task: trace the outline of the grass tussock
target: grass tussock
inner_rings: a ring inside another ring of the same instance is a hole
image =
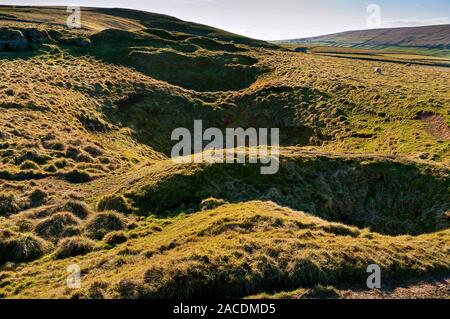
[[[117,212],[109,211],[105,212],[99,213],[94,216],[87,222],[86,227],[86,232],[89,237],[94,239],[101,240],[107,234],[114,231],[119,231],[125,229],[127,225],[126,219]]]
[[[20,208],[18,201],[14,195],[12,194],[8,194],[0,193],[0,216],[5,216],[15,214],[19,212]]]
[[[101,198],[97,206],[97,210],[102,212],[103,211],[116,211],[124,214],[128,214],[132,212],[132,210],[131,206],[128,202],[128,201],[124,196],[114,195],[108,195],[110,196],[105,196]]]
[[[54,256],[58,259],[63,259],[73,257],[86,255],[94,250],[95,244],[93,241],[82,237],[71,237],[62,240],[58,245],[57,249]]]
[[[33,207],[37,207],[43,205],[48,199],[48,193],[41,189],[37,188],[32,191],[32,192],[29,196],[30,205]]]
[[[0,263],[11,262],[18,263],[29,262],[37,259],[44,255],[48,248],[48,246],[45,241],[30,234],[20,235],[20,236],[0,241]]]
[[[200,208],[202,211],[205,210],[210,210],[221,206],[222,205],[226,204],[227,202],[221,199],[219,199],[211,197],[211,198],[204,199],[200,204]]]
[[[71,200],[65,203],[61,209],[70,212],[77,217],[81,219],[85,219],[92,215],[93,213],[89,206],[85,203],[81,201]]]
[[[128,238],[123,231],[116,231],[106,234],[106,236],[104,238],[104,242],[108,245],[113,247],[114,246],[119,245],[126,242],[128,239]]]
[[[64,177],[68,182],[78,184],[85,183],[89,182],[93,180],[93,175],[88,172],[76,169],[68,172],[64,174]]]
[[[40,222],[36,225],[34,230],[37,235],[43,238],[51,240],[57,240],[66,237],[71,237],[80,234],[80,222],[72,213],[66,212],[60,212],[62,213],[57,213],[47,218]]]

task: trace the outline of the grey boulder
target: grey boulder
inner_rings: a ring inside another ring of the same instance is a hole
[[[0,50],[22,51],[27,49],[29,44],[27,39],[22,31],[5,27],[0,27]]]

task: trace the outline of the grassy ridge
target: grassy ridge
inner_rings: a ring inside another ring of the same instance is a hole
[[[72,296],[74,292],[65,289],[65,266],[74,263],[80,264],[83,272],[83,292],[75,292],[76,297],[103,297],[112,296],[126,298],[198,298],[213,295],[217,297],[235,297],[266,292],[270,293],[320,284],[329,285],[345,282],[358,282],[366,276],[365,270],[368,264],[377,263],[382,267],[385,278],[418,275],[448,269],[448,231],[414,237],[389,237],[339,224],[329,223],[309,215],[283,208],[269,202],[250,202],[225,206],[187,216],[180,216],[151,230],[155,222],[150,219],[139,223],[136,229],[127,233],[131,241],[110,250],[99,250],[83,257],[59,261],[45,260],[23,267],[15,272],[5,271],[2,275],[2,290],[5,296],[38,297]]]
[[[331,220],[358,226],[362,228],[368,227],[374,231],[393,235],[402,234],[417,234],[449,228],[449,220],[445,214],[449,208],[450,196],[449,191],[448,170],[433,169],[426,167],[419,167],[412,163],[399,163],[388,160],[370,159],[333,158],[317,156],[299,156],[289,151],[281,157],[279,172],[274,176],[260,175],[258,165],[225,165],[220,164],[177,166],[159,168],[124,193],[141,213],[156,214],[172,213],[178,209],[197,211],[202,200],[212,197],[232,202],[238,202],[257,199],[269,200]]]

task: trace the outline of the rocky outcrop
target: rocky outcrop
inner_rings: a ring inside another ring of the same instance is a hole
[[[50,38],[48,33],[44,30],[42,31],[35,28],[27,28],[29,29],[25,29],[25,34],[28,40],[33,43],[46,43],[49,39]]]
[[[0,51],[24,51],[30,49],[34,49],[38,47],[43,43],[47,42],[50,38],[47,32],[39,30],[35,28],[17,29],[5,27],[0,27]]]
[[[0,51],[22,51],[27,49],[29,44],[28,40],[24,34],[21,30],[13,29],[5,27],[0,27]]]

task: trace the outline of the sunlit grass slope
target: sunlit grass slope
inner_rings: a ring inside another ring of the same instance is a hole
[[[0,7],[0,27],[24,33],[40,34],[44,40],[21,51],[0,51],[0,120],[0,297],[100,298],[105,297],[138,298],[244,297],[255,296],[341,297],[336,291],[343,285],[364,286],[368,264],[379,263],[387,282],[394,278],[420,279],[435,275],[449,277],[449,224],[450,104],[448,68],[349,59],[294,52],[276,46],[163,15],[120,9],[83,9],[84,29],[70,30],[65,27],[65,8],[7,7]],[[259,164],[175,164],[170,160],[172,131],[177,127],[193,128],[194,120],[202,120],[204,127],[280,128],[280,169],[277,175],[261,176]],[[67,266],[78,262],[82,270],[82,289],[76,290],[66,288]],[[382,67],[382,75],[374,74],[374,67]]]
[[[284,291],[301,287],[311,287],[318,284],[329,285],[345,282],[357,282],[365,278],[367,263],[375,263],[381,266],[385,276],[410,276],[441,271],[449,268],[447,243],[449,239],[448,231],[414,237],[390,237],[343,225],[326,222],[310,215],[280,207],[270,202],[245,202],[240,204],[228,205],[169,220],[146,219],[138,223],[139,227],[125,233],[131,238],[128,242],[115,247],[99,246],[97,250],[83,257],[61,260],[50,258],[10,271],[5,271],[2,276],[3,293],[7,296],[36,297],[78,297],[167,298],[222,297],[239,297],[264,292]],[[74,263],[81,265],[83,274],[83,290],[75,293],[65,288],[66,267]]]

